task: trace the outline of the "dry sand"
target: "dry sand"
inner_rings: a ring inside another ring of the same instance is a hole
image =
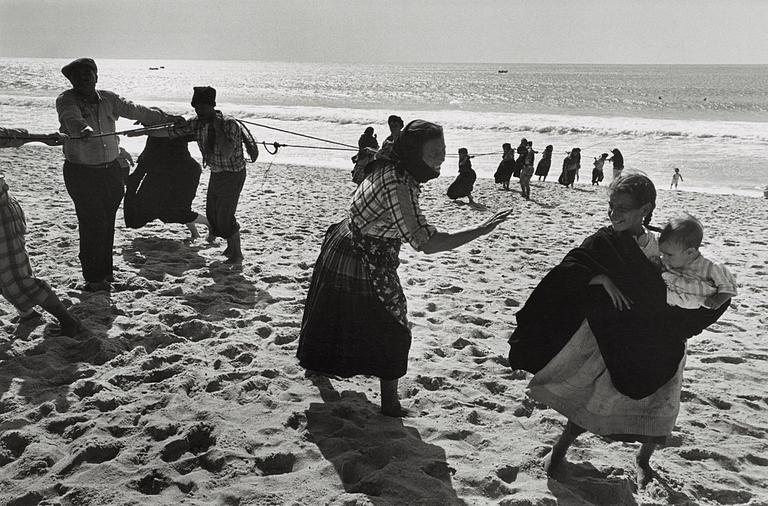
[[[414,334],[409,371],[399,387],[405,404],[419,414],[403,420],[380,416],[377,381],[361,377],[341,381],[309,382],[294,358],[306,291],[325,228],[343,216],[353,186],[346,171],[281,166],[251,165],[239,212],[246,260],[241,270],[222,264],[222,244],[188,243],[184,226],[155,223],[141,230],[124,229],[119,213],[115,252],[118,279],[112,295],[81,293],[75,213],[62,181],[59,150],[31,146],[0,152],[0,166],[28,217],[28,248],[36,274],[50,282],[92,332],[73,340],[59,335],[51,317],[21,326],[11,322],[16,311],[2,299],[0,308],[0,504],[93,505],[120,504],[335,505],[460,504],[541,505],[564,504],[768,504],[768,345],[764,341],[768,327],[768,201],[753,198],[660,191],[657,220],[683,209],[700,217],[706,225],[705,254],[726,262],[740,282],[740,296],[721,321],[690,342],[680,416],[668,446],[653,456],[657,476],[644,492],[634,490],[633,458],[637,447],[586,434],[572,447],[562,482],[546,479],[540,461],[565,424],[563,416],[525,397],[526,374],[508,369],[506,336],[515,324],[514,314],[543,275],[586,236],[607,222],[605,189],[582,185],[570,191],[553,182],[533,184],[531,202],[479,179],[474,197],[494,211],[512,204],[515,216],[493,234],[452,252],[428,256],[403,247],[401,273]],[[428,218],[441,229],[456,229],[486,218],[490,214],[447,200],[444,193],[452,178],[445,177],[426,185],[422,203]],[[204,182],[194,206],[203,210]]]

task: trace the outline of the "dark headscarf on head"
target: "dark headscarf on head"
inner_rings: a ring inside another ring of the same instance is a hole
[[[431,140],[443,137],[443,130],[441,126],[427,121],[416,119],[406,125],[394,143],[393,152],[396,169],[401,173],[408,172],[418,183],[424,183],[439,176],[438,172],[424,162],[422,157],[424,144]]]

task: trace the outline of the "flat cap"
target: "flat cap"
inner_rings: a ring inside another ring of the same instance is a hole
[[[62,74],[70,80],[70,75],[76,68],[81,66],[86,67],[91,69],[95,72],[98,72],[96,63],[93,59],[89,58],[78,58],[69,63],[63,67],[61,69]]]

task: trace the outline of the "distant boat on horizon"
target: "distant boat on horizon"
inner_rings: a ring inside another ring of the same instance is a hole
[[[508,73],[508,70],[506,69],[500,69],[499,68],[498,73]]]

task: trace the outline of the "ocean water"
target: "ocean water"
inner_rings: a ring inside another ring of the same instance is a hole
[[[680,167],[684,180],[682,190],[760,196],[768,181],[768,65],[735,66],[713,65],[389,64],[343,64],[168,60],[98,60],[100,85],[137,102],[192,116],[190,100],[193,85],[212,85],[218,89],[218,107],[233,116],[266,125],[355,145],[364,128],[373,125],[381,142],[387,134],[386,117],[396,113],[407,121],[422,117],[444,126],[449,154],[464,146],[472,153],[498,153],[504,141],[516,146],[522,136],[532,141],[539,152],[549,143],[555,147],[550,179],[556,179],[564,153],[573,147],[582,147],[582,183],[589,184],[592,158],[617,146],[625,155],[626,167],[648,173],[660,188],[668,188],[673,167]],[[59,69],[67,60],[0,58],[0,124],[40,131],[55,130],[58,126],[54,105],[55,96],[69,86]],[[275,157],[263,153],[259,161],[351,169],[351,152],[284,147]],[[254,125],[250,129],[258,140],[300,145],[331,146]],[[474,158],[473,165],[480,177],[491,177],[501,157],[496,154]],[[123,138],[124,146],[137,155],[144,144],[140,138]],[[443,178],[457,174],[457,158],[448,158],[443,166]],[[132,122],[122,119],[117,128],[131,128]]]

